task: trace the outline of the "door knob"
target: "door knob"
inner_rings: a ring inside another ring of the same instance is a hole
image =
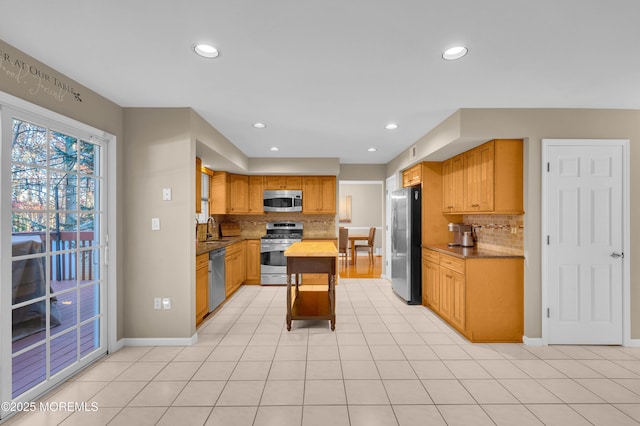
[[[613,252],[609,255],[613,258],[624,258],[624,253],[621,253]]]

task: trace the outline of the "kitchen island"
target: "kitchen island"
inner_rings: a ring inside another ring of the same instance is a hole
[[[336,273],[336,261],[338,254],[335,243],[323,241],[303,241],[292,244],[284,253],[287,265],[287,311],[286,316],[287,328],[290,332],[292,320],[329,320],[331,324],[331,330],[335,330],[335,295]],[[316,274],[327,274],[327,285],[326,290],[317,290],[317,286],[309,286],[314,290],[305,290],[304,286],[300,284],[302,275],[307,273]]]

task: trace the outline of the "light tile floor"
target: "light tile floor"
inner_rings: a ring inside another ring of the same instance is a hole
[[[640,348],[577,346],[528,347],[521,344],[471,344],[423,306],[408,306],[394,295],[387,281],[379,279],[342,279],[337,289],[337,325],[334,333],[327,322],[295,321],[289,333],[285,326],[285,288],[277,287],[244,286],[217,313],[200,327],[198,344],[191,347],[127,347],[104,358],[42,399],[51,402],[95,402],[99,408],[97,412],[36,412],[12,418],[7,425],[165,425],[278,426],[475,425],[638,425],[640,420]]]

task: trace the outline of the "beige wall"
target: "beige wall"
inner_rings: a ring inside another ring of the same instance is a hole
[[[382,181],[384,182],[387,177],[386,173],[387,167],[383,164],[340,164],[339,181]]]
[[[631,218],[640,217],[640,185],[632,185],[640,179],[640,173],[635,165],[640,164],[640,150],[635,148],[640,141],[640,111],[621,110],[547,109],[463,109],[458,111],[418,142],[418,150],[421,156],[420,160],[442,160],[465,150],[471,145],[495,138],[524,138],[524,196],[525,210],[524,221],[525,279],[525,336],[532,338],[541,337],[541,210],[541,139],[546,138],[605,138],[630,140],[631,186],[630,192]],[[631,338],[640,338],[640,264],[631,260]],[[408,165],[408,149],[387,165],[387,174],[396,173]],[[632,219],[630,233],[632,254],[640,250],[640,228]]]
[[[340,196],[350,195],[352,198],[352,221],[349,223],[340,223],[340,225],[350,229],[350,234],[367,234],[369,227],[377,227],[374,245],[376,249],[381,250],[382,246],[383,236],[382,230],[383,226],[384,201],[383,182],[377,183],[339,183],[339,192]]]
[[[0,90],[11,95],[114,135],[117,143],[109,149],[116,149],[117,166],[115,191],[117,202],[116,222],[118,227],[117,240],[117,265],[123,265],[122,234],[123,213],[122,206],[122,194],[123,112],[119,106],[53,69],[0,40]],[[123,287],[122,268],[118,268],[116,280],[118,291],[117,316],[117,339],[123,338],[123,305],[122,301]]]
[[[125,338],[190,338],[195,332],[195,172],[195,139],[191,139],[191,108],[124,108],[125,151],[124,160],[124,198],[126,223],[124,231],[126,264],[124,270],[126,285],[124,290]],[[172,310],[154,310],[153,302],[154,297],[170,297],[172,301]],[[172,188],[172,201],[162,201],[162,188]],[[159,217],[161,226],[160,231],[151,231],[151,220]]]

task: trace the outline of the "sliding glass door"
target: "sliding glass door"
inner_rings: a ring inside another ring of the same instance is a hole
[[[3,189],[10,187],[10,194],[2,193],[3,216],[2,231],[2,268],[10,267],[10,282],[2,281],[3,295],[10,294],[10,300],[0,299],[0,311],[10,310],[10,332],[2,333],[2,401],[27,400],[54,385],[106,351],[106,269],[103,261],[107,247],[106,228],[106,195],[105,164],[107,145],[105,141],[80,129],[26,113],[2,108]]]

